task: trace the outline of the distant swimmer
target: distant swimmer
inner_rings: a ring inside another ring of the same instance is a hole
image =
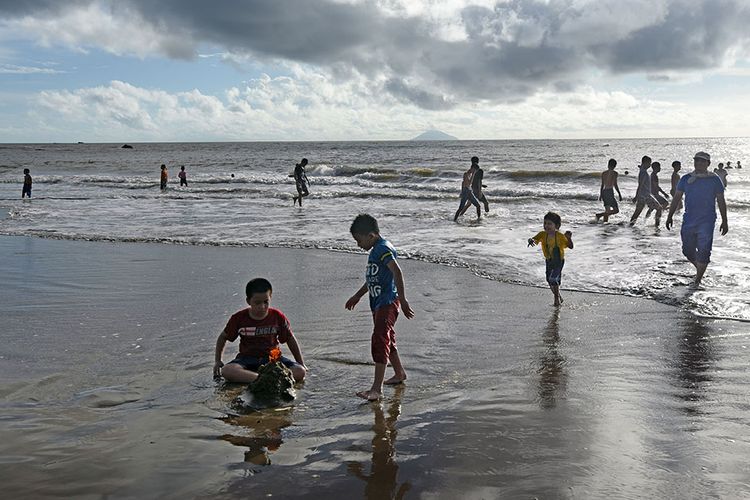
[[[656,220],[655,226],[659,227],[662,211],[662,207],[659,203],[653,196],[651,190],[651,179],[647,169],[651,166],[651,157],[644,156],[639,167],[638,182],[638,186],[635,199],[636,203],[636,207],[630,221],[632,227],[636,222],[641,213],[646,206],[656,211],[655,221]]]
[[[724,186],[725,187],[727,187],[727,177],[728,173],[726,169],[725,170],[724,165],[723,163],[719,163],[718,168],[714,169],[714,173],[721,179]]]
[[[31,198],[32,194],[32,178],[30,174],[30,170],[26,167],[23,171],[24,175],[24,180],[22,190],[22,199],[25,197]]]
[[[736,168],[739,169],[741,169],[742,168],[741,163],[741,161],[738,161],[736,162],[737,164]]]
[[[307,186],[309,183],[305,170],[305,166],[309,163],[307,159],[303,158],[300,163],[296,164],[293,175],[296,185],[298,195],[293,196],[293,206],[299,201],[300,208],[302,206],[302,198],[308,196],[309,192]]]
[[[481,208],[480,204],[472,190],[472,184],[474,176],[479,168],[478,162],[478,157],[473,157],[471,166],[469,168],[463,175],[459,207],[454,216],[454,222],[457,221],[460,215],[465,212],[464,207],[468,208],[468,203],[470,203],[476,207],[477,215],[477,220],[481,219]],[[475,163],[474,159],[477,160]]]
[[[180,180],[180,186],[183,186],[188,187],[187,178],[185,168],[184,164],[181,168],[180,173],[179,171],[178,176]]]
[[[681,170],[681,161],[673,161],[672,164],[673,172],[671,176],[671,186],[670,195],[674,198],[676,191],[677,185],[680,179],[679,171]],[[682,200],[680,200],[676,209],[676,211],[682,210],[683,206]]]
[[[615,169],[618,162],[614,159],[610,159],[607,167],[608,169],[601,174],[601,182],[599,200],[603,202],[605,211],[595,214],[597,222],[602,217],[604,222],[608,221],[609,216],[619,213],[619,208],[617,200],[615,198],[614,192],[616,189],[620,201],[622,201],[622,196],[617,183],[618,177],[618,173]]]
[[[694,171],[683,176],[678,183],[665,224],[667,230],[671,229],[673,222],[672,218],[679,202],[685,194],[685,211],[682,221],[681,233],[682,245],[682,252],[695,267],[696,271],[694,286],[700,285],[710,259],[716,219],[715,207],[718,205],[722,220],[720,231],[723,236],[729,232],[726,202],[724,196],[724,185],[716,174],[707,171],[710,164],[710,154],[703,152],[697,152],[694,157]]]
[[[472,164],[476,164],[476,170],[473,176],[471,188],[473,193],[477,200],[483,203],[485,209],[485,213],[489,213],[489,204],[487,199],[482,190],[483,187],[487,187],[483,183],[484,170],[479,166],[479,158],[475,156],[471,158]],[[460,215],[463,215],[468,209],[471,204],[466,204]]]
[[[168,172],[167,168],[165,164],[162,164],[160,168],[161,168],[160,181],[160,188],[162,191],[166,190],[168,181]]]
[[[727,161],[726,166],[725,168],[728,169],[733,169],[734,167],[733,168],[732,163],[731,161]]]
[[[566,248],[573,249],[572,232],[567,230],[564,234],[558,231],[561,225],[561,217],[557,214],[553,212],[549,212],[544,216],[543,223],[543,230],[527,240],[529,247],[541,244],[546,264],[546,279],[554,296],[554,306],[560,306],[563,300],[560,294],[561,276],[562,271],[565,262],[564,255]]]

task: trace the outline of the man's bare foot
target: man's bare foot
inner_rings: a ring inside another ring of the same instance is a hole
[[[402,376],[398,376],[394,375],[394,376],[384,381],[384,385],[397,385],[402,383],[407,379],[406,375]]]
[[[368,401],[379,401],[382,397],[382,393],[377,392],[372,390],[362,391],[356,393],[357,396]]]

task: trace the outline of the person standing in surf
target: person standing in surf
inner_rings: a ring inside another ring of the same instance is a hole
[[[293,206],[299,201],[299,206],[302,207],[302,198],[309,195],[308,187],[309,181],[306,176],[305,167],[308,163],[308,159],[303,158],[300,163],[296,164],[293,175],[295,181],[298,194],[293,197]]]
[[[633,226],[645,207],[647,206],[651,209],[656,211],[655,221],[655,225],[658,229],[660,223],[662,212],[662,207],[657,200],[653,197],[651,187],[651,179],[647,170],[651,165],[651,158],[648,156],[643,156],[641,163],[639,166],[638,185],[635,199],[636,203],[636,208],[630,220],[630,225]]]
[[[184,165],[180,167],[182,168],[178,174],[178,176],[180,180],[180,187],[184,186],[188,188],[187,177]]]
[[[666,228],[670,230],[673,224],[672,218],[684,193],[685,196],[684,212],[680,234],[682,241],[682,251],[686,258],[696,267],[696,274],[694,282],[695,287],[699,286],[710,261],[716,218],[715,206],[718,205],[722,220],[720,228],[721,235],[726,235],[729,230],[726,203],[724,196],[724,186],[720,178],[716,174],[707,171],[710,164],[710,154],[703,152],[697,152],[694,157],[694,171],[683,176],[678,183],[665,224]]]
[[[475,156],[471,158],[472,165],[476,164],[476,169],[472,179],[471,189],[475,197],[484,205],[485,213],[489,213],[489,204],[487,199],[482,190],[483,187],[487,187],[483,183],[484,170],[479,165],[479,158]],[[460,215],[463,215],[468,209],[470,205],[466,204]]]
[[[673,200],[676,192],[677,185],[680,179],[679,171],[681,170],[681,161],[673,161],[672,164],[673,172],[671,175],[671,185],[670,194]],[[682,200],[680,200],[676,209],[676,211],[682,210],[683,206]]]
[[[30,170],[26,167],[23,171],[24,175],[24,180],[22,190],[22,199],[26,197],[31,198],[32,194],[32,178],[30,174]]]
[[[167,168],[165,164],[162,164],[160,168],[161,168],[160,179],[160,190],[162,191],[166,190],[168,182],[168,172]]]
[[[480,204],[472,190],[473,179],[475,174],[479,170],[478,159],[477,157],[472,157],[472,163],[470,167],[463,175],[461,190],[460,203],[459,207],[454,216],[454,223],[458,220],[459,216],[463,214],[468,207],[468,203],[470,203],[476,207],[477,215],[477,220],[481,220],[481,209]]]
[[[622,196],[617,182],[618,178],[618,174],[615,169],[617,164],[616,159],[610,159],[608,163],[608,169],[601,174],[601,182],[599,200],[603,202],[605,210],[603,212],[595,214],[597,223],[601,217],[605,223],[608,221],[609,216],[619,213],[619,208],[617,200],[615,198],[614,192],[616,189],[620,201],[622,201]]]

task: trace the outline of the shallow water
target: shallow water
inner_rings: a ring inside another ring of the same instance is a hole
[[[563,216],[563,230],[573,230],[576,248],[567,254],[564,288],[645,296],[682,307],[702,316],[750,320],[750,179],[744,170],[730,170],[727,194],[730,224],[729,236],[715,236],[713,260],[701,292],[687,295],[685,286],[695,272],[681,255],[678,229],[657,231],[642,217],[635,229],[625,225],[634,208],[628,201],[635,192],[636,164],[645,152],[663,163],[662,184],[668,187],[672,159],[681,159],[686,174],[694,151],[710,150],[715,162],[748,158],[750,142],[747,138],[703,139],[548,141],[465,141],[441,143],[408,142],[136,144],[132,151],[110,144],[54,145],[0,145],[0,210],[10,215],[0,221],[0,234],[121,241],[151,241],[202,244],[329,248],[356,251],[347,229],[355,213],[372,212],[402,254],[421,259],[470,267],[478,273],[501,281],[543,285],[543,264],[539,249],[526,249],[526,239],[540,230],[545,211],[556,210]],[[478,224],[470,213],[458,225],[451,222],[458,200],[460,176],[472,155],[479,155],[492,212]],[[590,224],[594,213],[602,210],[597,198],[600,174],[610,157],[618,158],[624,202],[611,224]],[[288,175],[303,155],[309,158],[310,195],[302,209],[290,206],[294,186]],[[165,194],[158,191],[158,175],[161,162],[168,164],[174,182],[180,165],[186,165],[190,187],[181,190],[175,182]],[[18,200],[23,167],[30,167],[35,180],[33,201]]]
[[[750,495],[748,370],[750,332],[737,322],[700,320],[673,308],[636,298],[567,292],[563,309],[549,308],[549,291],[480,279],[465,270],[408,261],[402,262],[416,319],[398,321],[399,346],[409,374],[406,385],[387,389],[383,403],[361,403],[352,393],[367,386],[373,375],[369,357],[370,314],[364,307],[348,313],[342,305],[361,280],[366,257],[311,250],[250,249],[58,241],[29,238],[0,238],[1,274],[8,277],[0,291],[3,342],[0,346],[1,482],[7,496],[60,497],[277,497],[406,498],[707,498],[740,498]],[[289,316],[311,371],[291,407],[253,411],[235,401],[243,389],[211,380],[213,342],[230,314],[241,307],[245,279],[261,272],[274,282],[274,304]]]

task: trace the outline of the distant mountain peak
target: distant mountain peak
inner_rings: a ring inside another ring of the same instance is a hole
[[[441,141],[458,140],[458,138],[435,129],[431,129],[424,132],[411,140],[415,141]]]

